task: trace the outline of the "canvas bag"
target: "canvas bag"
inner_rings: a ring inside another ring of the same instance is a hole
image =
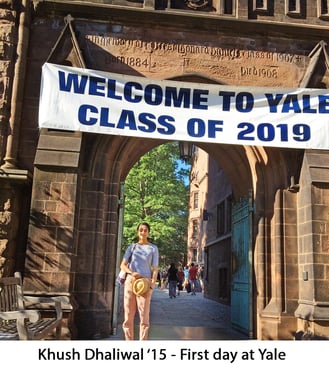
[[[121,270],[120,271],[117,277],[116,278],[116,282],[120,285],[124,284],[127,275],[125,271]],[[134,249],[135,249],[136,243],[132,249],[131,253],[129,257],[128,264],[130,263]]]

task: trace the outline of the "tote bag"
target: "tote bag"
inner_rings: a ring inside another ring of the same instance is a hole
[[[125,271],[121,270],[120,271],[117,277],[116,278],[116,282],[120,285],[124,284],[127,275]],[[135,249],[136,244],[135,244],[129,257],[128,264],[130,263],[134,249]]]

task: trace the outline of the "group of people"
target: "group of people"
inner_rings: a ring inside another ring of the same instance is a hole
[[[179,296],[181,291],[185,289],[188,294],[196,295],[196,291],[203,291],[203,274],[204,270],[202,265],[199,267],[192,262],[189,266],[185,266],[183,270],[182,266],[177,269],[174,263],[171,264],[168,270],[167,275],[169,295],[170,298],[175,298],[177,293]]]
[[[193,262],[188,266],[176,268],[173,262],[164,274],[159,272],[159,251],[157,246],[148,240],[150,232],[150,224],[143,222],[137,225],[138,241],[130,245],[125,252],[120,267],[121,272],[125,272],[124,291],[124,320],[122,324],[125,340],[134,340],[134,324],[135,316],[138,310],[140,323],[139,334],[139,340],[147,340],[150,326],[150,307],[152,294],[156,284],[158,281],[160,287],[164,287],[168,286],[170,298],[175,298],[185,287],[185,290],[195,296],[199,286],[203,292],[203,267],[197,267]]]

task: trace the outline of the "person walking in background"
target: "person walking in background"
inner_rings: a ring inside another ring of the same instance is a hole
[[[169,292],[169,297],[172,298],[176,298],[176,294],[178,278],[178,271],[174,263],[171,263],[171,264],[168,270],[168,274]]]
[[[139,336],[139,340],[147,340],[149,331],[150,321],[150,308],[152,293],[157,280],[159,256],[158,247],[147,240],[150,232],[150,227],[148,223],[143,222],[138,225],[137,230],[139,239],[137,243],[131,245],[127,248],[122,261],[120,267],[127,275],[124,285],[124,321],[122,325],[125,337],[125,340],[134,340],[134,321],[137,308],[138,310],[140,322]],[[142,287],[136,287],[137,285]]]
[[[200,284],[201,292],[204,292],[204,266],[202,265],[203,266],[199,266],[198,273],[198,277]]]
[[[184,275],[183,267],[182,269],[181,265],[178,269],[178,273],[177,275],[178,277],[177,288],[178,289],[177,293],[178,297],[180,295],[180,291],[184,290],[183,289]]]
[[[184,279],[183,286],[188,294],[191,292],[191,286],[189,280],[189,267],[186,265],[184,268]]]
[[[161,290],[166,289],[167,287],[167,272],[164,268],[161,273]]]
[[[161,272],[159,269],[157,277],[158,288],[161,288]]]
[[[196,291],[198,286],[197,283],[197,277],[198,269],[194,264],[193,262],[192,262],[189,269],[189,278],[191,286],[191,289],[192,295],[196,295]]]

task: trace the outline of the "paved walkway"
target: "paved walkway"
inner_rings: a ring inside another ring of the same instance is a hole
[[[182,291],[176,298],[169,298],[168,289],[155,289],[153,295],[151,303],[151,315],[150,313],[151,324],[149,336],[149,340],[247,340],[246,336],[232,329],[230,325],[230,307],[205,298],[201,292],[196,293],[196,295],[187,294],[186,291]],[[121,324],[122,324],[122,294],[120,300],[120,314],[118,318],[118,327],[115,335],[111,336],[109,339],[124,340]],[[138,336],[138,319],[136,319],[136,327],[135,336]]]

